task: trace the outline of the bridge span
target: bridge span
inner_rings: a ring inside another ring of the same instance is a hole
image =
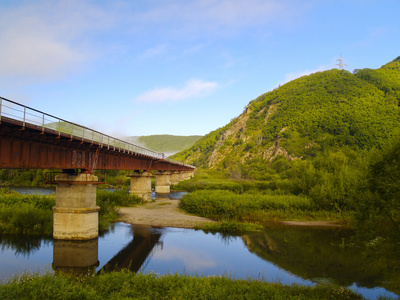
[[[171,184],[187,179],[194,175],[195,167],[181,162],[166,158],[163,153],[158,153],[133,144],[124,140],[107,135],[78,124],[73,123],[7,99],[0,96],[0,168],[45,169],[59,169],[63,172],[55,177],[56,191],[56,205],[54,209],[53,232],[53,237],[57,239],[90,239],[98,236],[98,214],[99,208],[96,204],[96,185],[99,179],[93,175],[94,170],[127,170],[132,171],[129,176],[131,180],[130,193],[138,195],[145,201],[151,201],[152,194],[151,185],[151,177],[156,177],[155,193],[169,193]]]

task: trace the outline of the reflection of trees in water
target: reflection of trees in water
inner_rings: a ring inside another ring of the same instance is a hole
[[[243,240],[249,251],[266,260],[302,278],[317,281],[325,279],[344,286],[349,286],[355,283],[359,286],[372,288],[376,286],[382,286],[396,293],[400,291],[396,277],[400,267],[395,261],[390,268],[386,263],[382,264],[378,257],[366,257],[363,249],[352,244],[353,232],[349,230],[326,228],[277,227],[269,228],[264,231],[252,233],[242,236]]]
[[[229,246],[230,243],[236,241],[239,237],[240,239],[240,235],[235,235],[231,233],[221,232],[207,231],[201,230],[205,233],[208,234],[212,234],[212,235],[217,237],[224,245]]]
[[[52,242],[52,238],[40,237],[35,237],[16,235],[4,235],[0,237],[0,247],[2,252],[7,249],[11,249],[15,251],[15,255],[23,255],[24,257],[28,257],[34,253],[39,250],[42,244],[48,245]]]

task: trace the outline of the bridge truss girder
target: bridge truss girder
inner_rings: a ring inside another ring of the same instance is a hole
[[[23,127],[19,124],[11,120],[7,121],[2,117],[0,129],[0,168],[27,169],[80,169],[92,172],[96,169],[99,170],[138,170],[193,171],[193,167],[138,153],[129,153],[122,149],[105,147],[95,142],[84,140],[71,138],[67,135],[61,134],[55,131],[27,125]]]

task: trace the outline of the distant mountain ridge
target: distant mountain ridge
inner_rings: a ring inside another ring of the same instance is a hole
[[[167,156],[171,155],[189,148],[194,145],[194,143],[202,137],[198,135],[188,136],[164,135],[150,135],[148,136],[135,136],[124,138],[128,141],[134,144],[148,149],[154,151],[163,153]]]
[[[399,133],[400,123],[400,56],[398,58],[378,69],[359,69],[351,73],[347,71],[334,69],[301,77],[260,96],[248,104],[243,113],[225,126],[214,131],[198,140],[192,147],[173,156],[174,158],[197,166],[223,169],[232,168],[236,165],[264,170],[266,165],[280,156],[285,157],[289,160],[313,158],[318,152],[329,148],[346,146],[355,149],[363,149],[380,148]]]

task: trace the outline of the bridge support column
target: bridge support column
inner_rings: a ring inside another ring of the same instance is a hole
[[[71,175],[66,173],[55,176],[56,185],[56,205],[53,209],[53,238],[67,240],[88,240],[98,237],[98,212],[100,208],[96,204],[96,184],[98,180],[96,176],[88,174]]]
[[[190,173],[187,171],[185,171],[184,174],[184,180],[189,180],[190,178]]]
[[[165,194],[169,194],[170,192],[170,172],[162,171],[160,171],[155,174],[156,176],[155,191],[156,193]]]
[[[180,181],[180,172],[178,171],[174,171],[176,172],[171,172],[170,179],[170,183],[173,185],[175,185],[179,183]]]
[[[127,176],[131,178],[130,183],[130,189],[129,193],[132,194],[136,195],[141,198],[145,202],[150,202],[152,201],[152,197],[151,180],[152,175],[148,172],[138,173],[140,172],[135,172]]]

